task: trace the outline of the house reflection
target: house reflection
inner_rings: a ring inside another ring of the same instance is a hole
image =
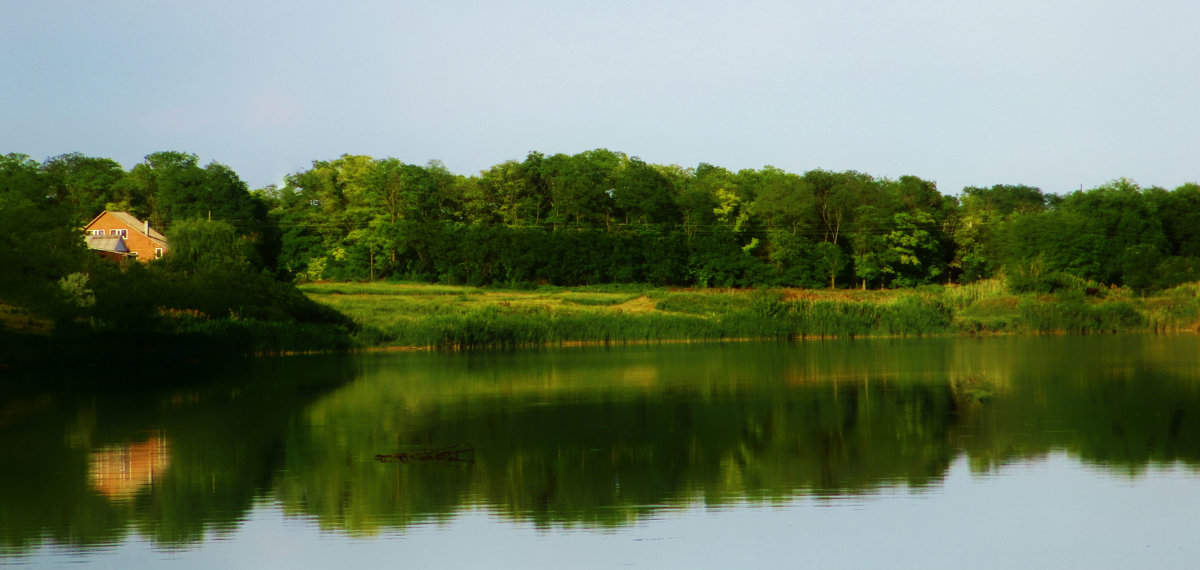
[[[115,501],[131,499],[143,488],[162,478],[170,464],[168,440],[160,434],[155,434],[141,442],[107,446],[91,453],[89,457],[89,481],[92,488],[109,499]]]

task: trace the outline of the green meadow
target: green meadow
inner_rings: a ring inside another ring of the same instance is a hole
[[[1012,293],[1001,278],[960,286],[932,286],[895,290],[734,289],[680,289],[633,285],[569,287],[545,286],[526,290],[404,283],[312,283],[299,286],[308,297],[346,315],[362,326],[356,340],[363,346],[435,348],[507,347],[590,343],[712,341],[732,339],[801,339],[964,334],[1089,334],[1149,331],[1163,332],[1194,331],[1200,323],[1200,285],[1186,284],[1146,298],[1120,288],[1077,287],[1052,294]]]

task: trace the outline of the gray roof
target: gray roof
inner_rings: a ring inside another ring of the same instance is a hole
[[[132,227],[140,231],[145,227],[145,223],[128,213],[119,211],[110,211],[109,213],[111,214]],[[153,228],[150,228],[148,236],[154,239],[166,241],[166,237],[162,234]]]
[[[103,236],[86,236],[87,246],[90,249],[120,253],[127,253],[130,251],[126,245],[123,238],[118,235],[107,235]]]

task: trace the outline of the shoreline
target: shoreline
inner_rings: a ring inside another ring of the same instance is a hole
[[[881,290],[726,289],[704,290],[625,285],[578,287],[547,287],[519,290],[408,283],[318,283],[301,285],[301,290],[314,300],[350,316],[362,330],[355,337],[356,350],[410,351],[630,344],[948,336],[1045,335],[1139,333],[1168,334],[1195,333],[1200,322],[1200,302],[1195,284],[1152,297],[1136,297],[1127,291],[1115,290],[1104,296],[1012,294],[994,280],[965,286],[927,286],[913,289]]]
[[[1076,291],[1058,295],[1012,294],[996,280],[961,286],[930,286],[896,290],[822,289],[686,289],[631,285],[505,289],[410,283],[312,283],[299,286],[307,297],[352,319],[352,329],[225,319],[170,324],[162,330],[178,330],[177,334],[140,333],[131,338],[106,335],[56,336],[50,331],[34,332],[3,328],[0,334],[6,345],[0,356],[0,373],[50,367],[70,361],[97,366],[118,362],[191,363],[233,357],[262,357],[346,353],[441,351],[628,345],[972,336],[1107,334],[1195,334],[1200,331],[1200,284],[1189,284],[1143,298],[1117,288],[1095,298]]]

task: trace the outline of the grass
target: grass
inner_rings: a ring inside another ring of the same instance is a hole
[[[1151,328],[1156,331],[1200,330],[1200,283],[1188,283],[1176,287],[1144,300],[1144,313]]]
[[[1103,333],[1152,330],[1159,331],[1195,330],[1200,320],[1200,284],[1186,285],[1143,299],[1126,290],[1092,287],[1052,295],[1014,294],[998,279],[961,286],[928,286],[906,290],[698,289],[668,289],[634,285],[608,285],[581,287],[540,287],[527,290],[478,288],[404,283],[320,283],[300,286],[305,295],[345,313],[364,327],[357,340],[361,345],[460,348],[488,346],[527,346],[552,344],[752,338],[838,338],[956,334],[988,334]]]
[[[315,300],[350,316],[364,328],[358,337],[359,344],[426,347],[524,346],[567,343],[729,339],[734,338],[809,338],[941,334],[955,332],[952,308],[941,298],[942,287],[919,291],[800,290],[794,289],[745,290],[687,290],[632,286],[542,287],[531,290],[486,289],[398,283],[349,284],[319,283],[300,286],[302,291]]]
[[[1001,279],[960,286],[928,286],[904,290],[704,289],[670,289],[641,285],[613,285],[500,289],[405,283],[313,283],[299,286],[307,296],[352,318],[361,327],[353,340],[357,346],[388,346],[458,348],[550,345],[554,344],[749,339],[839,338],[963,334],[1107,333],[1131,331],[1195,331],[1200,324],[1200,284],[1187,284],[1143,298],[1127,290],[1088,286],[1051,295],[1011,292]],[[332,329],[278,325],[246,319],[201,319],[194,323],[180,317],[171,328],[178,336],[225,347],[262,352],[345,348],[345,338]],[[14,307],[0,305],[0,329],[16,335],[45,334],[52,322]]]
[[[54,325],[51,320],[39,315],[34,314],[22,307],[0,303],[0,329],[22,334],[40,335],[44,336],[53,333]]]

